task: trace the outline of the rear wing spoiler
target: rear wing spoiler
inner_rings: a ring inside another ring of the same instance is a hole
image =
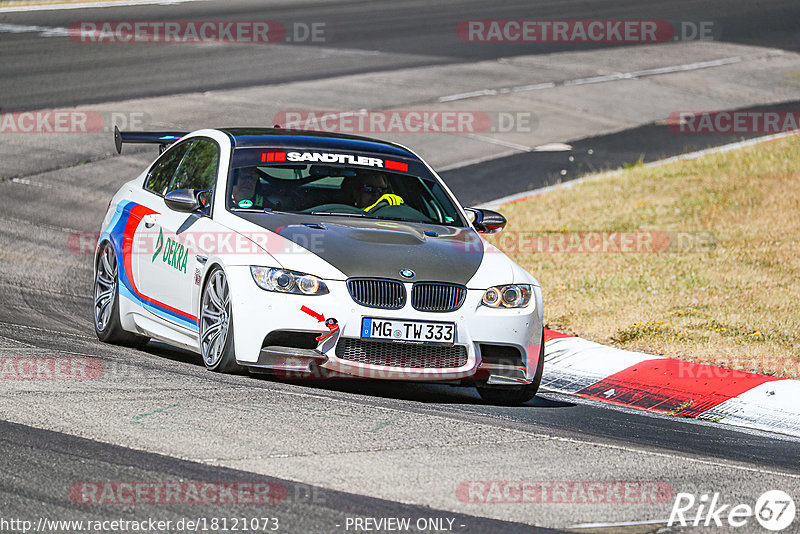
[[[114,128],[114,141],[117,152],[121,153],[123,143],[150,143],[159,145],[159,152],[163,152],[167,146],[173,143],[189,133],[190,132],[121,132],[116,125]]]

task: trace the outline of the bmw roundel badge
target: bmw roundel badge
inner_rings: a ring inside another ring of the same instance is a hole
[[[400,275],[405,278],[410,279],[414,277],[415,276],[415,272],[413,270],[409,269],[404,269],[400,270]]]

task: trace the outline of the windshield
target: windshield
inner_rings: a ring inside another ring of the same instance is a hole
[[[234,157],[228,185],[228,209],[232,211],[260,211],[267,210],[324,216],[352,216],[458,226],[465,226],[458,210],[439,183],[418,163],[411,167],[421,175],[423,170],[427,176],[419,176],[408,171],[410,164],[361,155],[333,154],[314,152],[289,152],[288,156],[335,163],[293,163],[285,160],[287,152],[266,152],[262,149],[239,149]],[[387,170],[386,165],[399,171]]]

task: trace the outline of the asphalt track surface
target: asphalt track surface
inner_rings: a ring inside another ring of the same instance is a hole
[[[250,485],[268,485],[277,502],[269,508],[268,521],[263,507],[244,502],[234,505],[197,505],[193,503],[174,503],[161,508],[157,517],[158,521],[172,521],[174,526],[184,518],[259,518],[259,524],[271,526],[276,519],[281,531],[313,533],[329,532],[337,525],[345,525],[347,518],[363,516],[449,518],[457,531],[472,532],[546,533],[554,530],[471,516],[344,493],[230,469],[220,468],[96,442],[60,433],[0,422],[3,455],[0,461],[0,470],[7,473],[16,471],[22,461],[32,467],[23,479],[4,476],[0,484],[4,517],[28,517],[34,508],[40,517],[57,518],[69,510],[71,520],[104,520],[105,515],[95,513],[89,505],[76,503],[81,498],[74,493],[69,495],[63,489],[72,487],[77,477],[85,481],[122,480],[130,483],[151,484],[155,481],[180,479],[189,482],[203,483],[221,481],[249,489]],[[142,521],[141,514],[135,514],[133,507],[127,507],[106,516],[116,520]]]
[[[458,424],[477,424],[625,449],[764,471],[800,474],[800,444],[798,440],[627,410],[544,392],[526,406],[514,408],[485,407],[471,391],[440,386],[358,382],[288,383],[259,378],[207,374],[197,356],[152,344],[140,351],[104,345],[93,339],[91,316],[91,260],[65,251],[63,244],[71,231],[95,231],[108,199],[120,184],[73,169],[42,181],[44,190],[6,182],[0,185],[0,243],[1,347],[43,355],[69,349],[111,364],[122,362],[162,378],[176,388],[188,380],[248,390],[256,395],[312,393],[325,399],[388,409],[420,418],[432,416]],[[453,24],[466,18],[651,18],[722,21],[725,41],[798,49],[798,3],[774,2],[756,7],[748,2],[601,2],[505,3],[465,2],[455,8],[448,2],[312,3],[288,4],[268,10],[267,18],[284,21],[324,21],[331,32],[323,47],[384,52],[355,62],[351,56],[332,54],[309,69],[302,61],[309,47],[299,47],[276,59],[253,47],[198,50],[182,46],[124,45],[91,49],[34,33],[1,34],[0,91],[3,109],[35,109],[142,96],[280,82],[417,65],[463,62],[533,52],[514,46],[474,47],[452,39]],[[66,491],[76,480],[203,480],[262,481],[261,475],[179,459],[36,428],[35,420],[28,425],[0,422],[0,503],[3,517],[141,518],[132,507],[89,507],[71,502]],[[464,525],[463,532],[532,532],[531,526],[361,496],[358,486],[344,492],[268,477],[286,486],[293,497],[271,510],[291,532],[334,532],[346,516],[452,517]],[[691,147],[661,143],[663,127],[652,125],[637,131],[588,140],[577,149],[596,148],[593,160],[579,159],[570,172],[607,168],[645,156],[646,160],[732,140],[727,138],[696,138]],[[536,182],[513,184],[508,193],[551,182],[564,164],[562,153],[513,156],[450,172],[463,201],[486,201],[501,195],[487,193],[475,185],[497,173],[539,164]],[[154,19],[156,7],[0,15],[0,24],[64,26],[76,20]],[[173,20],[245,20],[264,16],[246,2],[201,2],[173,6],[156,16]],[[25,419],[11,406],[26,392],[11,388],[4,394],[2,419]],[[161,519],[198,516],[194,507],[158,508]],[[250,513],[246,507],[203,510],[204,516]],[[51,400],[53,417],[58,418],[61,396],[42,394]],[[564,478],[587,476],[573,473],[567,463],[559,467]],[[326,497],[318,500],[295,497],[317,492]],[[541,51],[558,51],[558,45],[547,45]]]
[[[728,133],[698,133],[687,135],[675,135],[667,125],[650,123],[623,131],[584,138],[570,143],[571,151],[529,152],[498,158],[461,168],[446,171],[441,174],[461,202],[466,205],[473,205],[515,194],[561,183],[588,174],[612,170],[637,162],[645,163],[763,136],[763,133],[734,134]],[[751,108],[742,108],[737,111],[796,111],[800,105],[800,101],[789,101],[778,104],[755,106]],[[487,197],[486,183],[492,183],[491,198]]]
[[[455,37],[458,22],[476,19],[607,19],[685,21],[714,21],[721,41],[798,50],[800,26],[797,1],[787,0],[754,3],[748,0],[586,1],[580,0],[542,1],[512,0],[508,2],[399,0],[331,2],[308,1],[264,3],[232,0],[166,5],[21,13],[0,13],[0,25],[68,28],[74,22],[121,20],[211,21],[274,20],[291,29],[296,24],[325,24],[324,42],[301,42],[279,49],[256,45],[205,47],[175,44],[84,44],[61,37],[42,37],[41,32],[0,33],[4,53],[0,62],[0,108],[7,110],[40,109],[176,93],[269,84],[415,66],[468,62],[527,54],[538,54],[603,47],[613,44],[545,43],[466,43]]]

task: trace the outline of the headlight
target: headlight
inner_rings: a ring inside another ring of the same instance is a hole
[[[317,277],[312,275],[299,272],[267,267],[251,266],[250,269],[255,283],[264,290],[295,294],[314,295],[328,294],[328,290],[324,282]]]
[[[495,286],[487,289],[483,296],[482,303],[488,307],[497,308],[522,308],[527,306],[530,302],[532,293],[530,285],[524,284],[515,284],[511,285]]]

